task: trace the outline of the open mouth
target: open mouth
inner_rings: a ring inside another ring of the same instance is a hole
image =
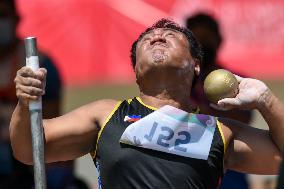
[[[164,48],[168,48],[168,45],[164,43],[156,43],[151,46],[152,49],[160,47]]]

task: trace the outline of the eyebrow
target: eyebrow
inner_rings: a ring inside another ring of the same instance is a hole
[[[163,31],[168,30],[172,31],[176,33],[181,33],[179,31],[171,28],[155,28],[145,33],[143,37],[146,35],[150,34],[156,29],[162,29]]]

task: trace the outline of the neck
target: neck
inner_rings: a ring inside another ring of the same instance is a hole
[[[190,97],[191,88],[192,82],[192,78],[187,76],[185,78],[184,74],[175,74],[177,75],[171,74],[172,75],[167,74],[163,75],[159,74],[160,75],[155,75],[154,79],[152,74],[152,79],[148,79],[144,78],[139,80],[138,82],[140,90],[140,97],[145,104],[158,108],[159,108],[165,105],[170,105],[188,112],[192,112],[193,108],[189,101]]]

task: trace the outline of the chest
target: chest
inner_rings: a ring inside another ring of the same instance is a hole
[[[191,158],[165,152],[122,143],[120,141],[121,136],[130,125],[136,119],[142,118],[152,113],[153,111],[136,103],[132,106],[125,101],[113,115],[103,129],[97,144],[97,150],[95,162],[98,169],[102,181],[102,185],[106,188],[117,186],[124,188],[155,188],[174,188],[179,185],[182,188],[211,188],[216,186],[220,177],[222,176],[223,168],[223,146],[218,131],[215,132],[210,149],[208,159]],[[169,137],[169,130],[159,134],[158,128],[151,133],[151,129],[141,136],[147,135],[149,139],[157,143],[160,135],[163,136],[160,145],[165,146],[174,144],[175,137]],[[186,136],[182,136],[182,140],[186,140]],[[185,185],[181,186],[181,182]]]
[[[98,142],[97,155],[98,158],[107,159],[107,163],[110,167],[123,165],[123,166],[132,164],[132,162],[137,165],[137,161],[139,158],[139,162],[145,162],[141,165],[151,164],[157,161],[162,162],[167,155],[168,159],[165,161],[165,165],[170,162],[178,163],[175,159],[180,159],[183,163],[185,162],[189,165],[193,166],[197,161],[201,165],[208,166],[208,161],[211,162],[211,156],[216,157],[214,153],[215,153],[217,147],[218,160],[222,159],[222,153],[218,154],[221,150],[222,146],[218,146],[220,142],[214,138],[214,131],[211,139],[207,140],[203,130],[196,130],[194,127],[191,132],[184,131],[179,129],[176,130],[161,124],[154,122],[154,124],[144,124],[138,125],[136,130],[131,137],[137,145],[130,145],[121,141],[121,136],[135,124],[139,122],[133,123],[133,120],[145,117],[145,116],[149,117],[153,111],[147,112],[140,111],[134,112],[129,112],[118,111],[110,120],[105,127]],[[146,146],[142,146],[138,144],[143,140],[151,143],[150,147]],[[207,154],[206,158],[201,158],[201,153],[203,153],[205,148],[207,150]],[[193,152],[188,157],[185,151],[186,151]],[[171,149],[174,153],[169,152]],[[138,121],[141,123],[142,120]]]

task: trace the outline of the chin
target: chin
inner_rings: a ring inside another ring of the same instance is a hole
[[[156,64],[160,64],[165,62],[167,58],[167,53],[162,49],[154,49],[151,53],[151,62],[155,63]]]
[[[166,63],[165,64],[165,59],[163,58],[159,59],[155,59],[152,61],[154,65],[165,65]]]

